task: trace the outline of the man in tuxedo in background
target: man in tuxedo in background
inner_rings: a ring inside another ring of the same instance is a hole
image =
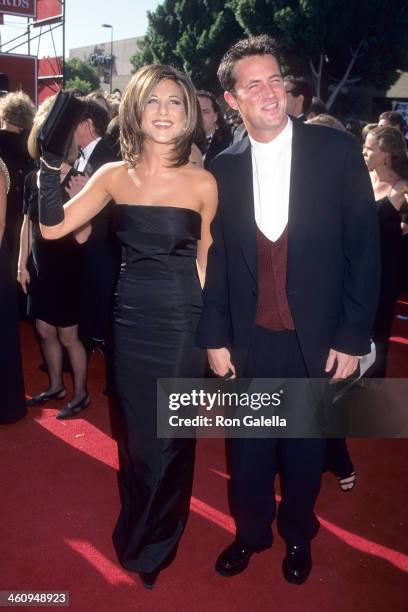
[[[306,122],[308,112],[313,99],[313,90],[308,80],[303,77],[296,77],[292,75],[287,75],[284,79],[284,84],[287,97],[287,114]]]
[[[197,93],[198,100],[200,107],[204,130],[208,145],[204,158],[204,168],[208,169],[213,158],[230,145],[232,141],[230,129],[224,118],[222,110],[218,104],[214,95],[208,91],[200,90]]]
[[[79,328],[79,333],[89,355],[95,349],[105,350],[108,332],[113,295],[118,266],[118,259],[111,229],[113,202],[109,204],[91,220],[92,230],[90,236],[83,246],[83,289],[81,297],[81,318]],[[79,172],[91,177],[103,164],[117,161],[114,151],[107,145],[103,138],[109,122],[108,112],[92,99],[83,98],[84,112],[83,119],[76,128],[74,135],[74,140],[80,149],[80,153],[73,167]]]
[[[371,328],[376,308],[379,280],[378,228],[371,184],[358,144],[348,134],[322,126],[309,125],[287,116],[286,108],[287,99],[275,41],[264,35],[237,42],[225,55],[217,71],[226,102],[241,114],[249,136],[221,153],[213,162],[211,169],[218,181],[219,207],[211,228],[213,240],[209,253],[204,294],[204,308],[197,334],[197,343],[208,349],[210,367],[218,377],[232,375],[253,378],[346,378],[358,367],[358,355],[369,353]],[[325,447],[325,439],[272,438],[268,439],[232,438],[229,443],[231,509],[236,523],[236,540],[217,558],[216,571],[226,577],[245,571],[252,554],[270,547],[272,543],[272,522],[275,516],[274,478],[280,465],[282,498],[277,516],[277,528],[288,546],[282,569],[287,582],[300,584],[306,580],[312,568],[310,542],[317,535],[319,523],[313,509],[319,490]]]

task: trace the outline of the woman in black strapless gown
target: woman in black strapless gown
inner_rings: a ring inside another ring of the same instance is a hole
[[[137,72],[130,83],[122,101],[120,110],[121,142],[124,162],[109,164],[96,173],[82,192],[63,209],[55,177],[59,160],[46,153],[41,169],[40,212],[41,231],[46,239],[58,238],[88,221],[112,198],[115,202],[115,230],[122,248],[122,263],[114,304],[114,362],[118,400],[117,418],[119,461],[119,487],[122,507],[113,537],[118,558],[124,567],[141,575],[143,585],[151,589],[159,572],[173,560],[188,517],[194,466],[195,441],[191,439],[158,439],[156,429],[156,378],[193,378],[205,375],[206,353],[195,345],[195,332],[201,309],[201,289],[211,237],[209,229],[217,204],[216,182],[209,173],[190,164],[188,159],[195,132],[197,105],[195,90],[187,77],[173,68],[162,66],[147,66]]]
[[[191,439],[156,439],[156,378],[190,378],[203,376],[205,371],[205,355],[203,350],[195,346],[195,332],[201,312],[201,288],[196,268],[196,246],[200,236],[201,217],[197,212],[183,208],[159,206],[117,205],[116,210],[116,232],[122,247],[122,266],[115,298],[114,315],[114,358],[120,410],[119,445],[120,466],[119,479],[122,508],[114,533],[114,541],[119,559],[127,569],[152,572],[171,562],[188,516],[194,465],[195,440]]]
[[[364,156],[372,181],[378,214],[380,234],[381,266],[381,279],[379,300],[374,325],[374,339],[376,347],[376,362],[370,371],[370,375],[378,378],[386,376],[387,361],[394,308],[398,292],[398,270],[402,236],[401,229],[401,217],[400,210],[404,202],[403,188],[408,184],[408,164],[407,151],[404,139],[400,131],[392,127],[379,127],[370,131],[366,138],[364,146]]]

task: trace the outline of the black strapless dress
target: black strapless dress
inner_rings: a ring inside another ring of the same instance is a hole
[[[381,279],[378,305],[374,325],[374,339],[376,346],[377,354],[375,363],[370,371],[371,376],[381,378],[386,376],[386,371],[393,317],[394,310],[398,292],[398,265],[402,243],[401,226],[401,215],[392,204],[388,197],[384,197],[376,202],[379,221],[381,265]]]
[[[114,361],[116,385],[119,402],[117,425],[119,460],[119,486],[122,508],[113,535],[113,540],[119,560],[129,571],[152,572],[169,564],[174,557],[188,517],[194,466],[195,441],[191,439],[158,439],[156,431],[156,379],[177,377],[190,378],[204,376],[206,359],[204,350],[195,346],[195,332],[202,306],[202,294],[196,267],[196,247],[201,228],[201,217],[196,211],[169,206],[123,205],[115,205],[115,230],[122,248],[122,265],[115,296],[114,317]]]

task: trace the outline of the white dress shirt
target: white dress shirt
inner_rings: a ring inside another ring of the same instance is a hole
[[[281,133],[269,143],[259,143],[249,136],[251,144],[254,202],[256,223],[261,232],[271,241],[276,241],[282,234],[288,223],[292,144],[293,123],[289,117],[287,124]]]
[[[101,137],[98,137],[83,148],[81,157],[77,159],[74,165],[75,169],[81,172],[85,172],[84,171],[89,159],[93,152],[96,146],[101,139]]]

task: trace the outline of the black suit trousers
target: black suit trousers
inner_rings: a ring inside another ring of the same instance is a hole
[[[279,533],[286,542],[294,544],[305,544],[315,537],[319,528],[319,523],[314,511],[314,505],[319,492],[326,443],[325,439],[299,439],[295,438],[267,439],[234,438],[229,440],[230,496],[232,513],[236,523],[237,531],[236,539],[241,543],[259,550],[271,546],[273,539],[271,526],[276,513],[274,482],[276,474],[280,472],[282,497],[277,516],[277,525]],[[275,332],[256,326],[246,369],[244,373],[245,377],[264,378],[304,378],[308,376],[296,333],[288,330]]]

